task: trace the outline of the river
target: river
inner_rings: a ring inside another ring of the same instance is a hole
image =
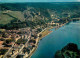
[[[55,52],[62,49],[63,47],[69,43],[73,43],[77,44],[79,49],[80,49],[80,21],[75,21],[77,22],[70,22],[70,23],[65,25],[65,26],[62,27],[57,30],[53,29],[50,30],[54,31],[48,35],[41,40],[40,41],[38,45],[38,47],[36,51],[35,51],[31,57],[32,58],[54,58]]]

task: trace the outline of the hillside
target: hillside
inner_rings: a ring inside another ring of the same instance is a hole
[[[6,26],[6,29],[18,28],[22,28],[21,24],[22,25],[24,25],[24,27],[30,27],[34,28],[34,26],[40,25],[44,25],[52,20],[54,20],[54,22],[57,21],[57,22],[59,21],[55,19],[60,19],[68,17],[69,19],[79,17],[80,15],[80,10],[79,12],[80,8],[80,5],[79,7],[80,3],[70,3],[72,4],[68,3],[3,3],[5,4],[0,4],[0,11],[1,9],[0,16],[0,28],[5,28]],[[16,26],[14,25],[19,24]]]

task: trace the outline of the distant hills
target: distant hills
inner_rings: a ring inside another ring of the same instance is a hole
[[[79,12],[80,8],[80,3],[74,2],[76,3],[71,3],[73,2],[69,3],[1,3],[0,6],[0,12],[1,10],[0,15],[0,28],[5,28],[5,25],[7,29],[14,28],[18,28],[23,27],[20,25],[24,25],[25,27],[30,26],[32,27],[33,25],[33,27],[39,25],[44,25],[52,20],[56,19],[54,18],[60,19],[64,17],[68,17],[73,18],[80,17],[80,10]],[[14,25],[18,24],[18,26],[16,26]]]

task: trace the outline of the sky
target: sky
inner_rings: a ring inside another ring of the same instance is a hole
[[[0,2],[80,2],[80,0],[0,0]]]

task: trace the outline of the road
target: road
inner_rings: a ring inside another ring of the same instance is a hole
[[[7,54],[8,56],[11,51],[12,51],[12,47],[13,47],[15,43],[12,45],[12,46],[6,53],[3,58],[7,58]]]
[[[28,43],[31,37],[31,31],[28,38],[28,40],[25,44],[25,46],[24,44],[20,50],[18,50],[20,51],[11,56],[11,58],[16,58],[17,56],[18,55],[22,52],[23,48],[27,45],[28,47]]]
[[[25,43],[26,44],[22,46],[19,51],[19,52],[16,52],[13,56],[12,54],[11,58],[16,58],[17,54],[18,56],[20,52],[21,53],[21,52],[25,46],[25,45],[29,44],[28,43],[31,37],[31,31],[28,37],[28,41]],[[14,43],[11,48],[7,51],[3,58],[7,58],[7,54],[8,56],[12,50],[15,43]]]

